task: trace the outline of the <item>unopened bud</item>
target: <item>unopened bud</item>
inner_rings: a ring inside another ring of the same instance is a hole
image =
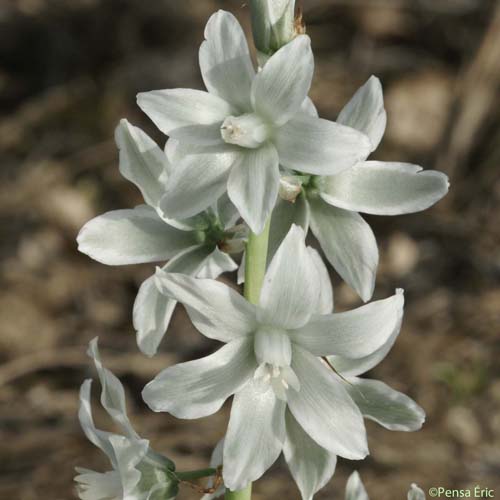
[[[258,51],[263,54],[269,56],[291,41],[296,36],[295,15],[295,0],[251,0],[252,28],[255,45]]]
[[[284,200],[294,203],[301,192],[302,188],[302,182],[297,177],[293,176],[284,176],[280,178],[279,192],[279,196]]]

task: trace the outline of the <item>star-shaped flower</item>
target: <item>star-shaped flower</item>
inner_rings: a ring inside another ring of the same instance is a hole
[[[369,364],[367,360],[377,357],[387,344],[393,341],[400,329],[403,307],[403,294],[399,292],[387,299],[369,304],[349,312],[332,313],[333,295],[326,268],[315,251],[306,247],[304,230],[294,225],[276,253],[266,273],[259,304],[254,306],[228,286],[216,281],[157,271],[157,285],[162,292],[184,304],[195,327],[206,336],[227,343],[215,353],[204,358],[167,368],[145,387],[142,397],[154,411],[167,411],[180,418],[199,418],[216,412],[228,397],[235,395],[224,446],[224,480],[227,487],[235,491],[261,476],[283,451],[305,498],[309,497],[327,475],[333,473],[336,454],[351,459],[363,459],[368,452],[361,405],[353,396],[364,389],[356,378],[353,387],[335,372],[328,363],[349,361]],[[392,417],[384,415],[382,398],[388,394],[379,388],[369,405],[369,411],[380,420]],[[406,399],[398,398],[399,405],[407,403]],[[327,363],[326,356],[336,356]]]
[[[94,361],[102,387],[101,404],[109,415],[122,430],[125,435],[120,435],[96,429],[93,419],[90,397],[92,379],[88,379],[81,385],[79,418],[81,426],[87,438],[107,455],[112,465],[112,471],[101,473],[77,467],[78,474],[75,479],[80,500],[151,500],[155,498],[166,500],[172,500],[177,496],[178,482],[171,474],[175,467],[169,459],[158,454],[151,449],[147,440],[140,438],[132,426],[127,415],[124,390],[122,385],[115,375],[102,365],[98,351],[97,338],[90,343],[88,354]]]
[[[300,224],[305,228],[309,226],[319,242],[328,260],[344,280],[367,302],[373,293],[378,263],[378,249],[375,237],[371,229],[358,212],[376,215],[396,215],[424,211],[447,194],[449,186],[447,175],[431,170],[422,171],[421,167],[412,164],[395,162],[365,161],[369,153],[377,148],[385,131],[386,120],[381,83],[376,77],[372,77],[357,92],[338,117],[338,122],[359,130],[369,137],[371,145],[370,149],[357,164],[334,175],[300,175],[309,170],[297,167],[295,176],[288,174],[283,182],[284,198],[290,197],[297,200],[295,206],[285,201],[280,201],[273,215],[275,219],[271,229],[277,239],[283,236],[293,222]],[[298,196],[297,183],[302,184],[302,194]]]
[[[235,225],[240,215],[232,203],[224,196],[212,207],[190,219],[182,221],[166,218],[158,205],[166,190],[166,184],[173,168],[166,155],[143,131],[122,120],[115,134],[120,153],[120,173],[138,187],[147,203],[134,208],[108,212],[89,221],[81,230],[77,239],[80,251],[100,262],[109,265],[123,265],[153,262],[168,261],[164,267],[166,271],[214,278],[227,271],[234,271],[238,266],[228,254],[241,252],[244,246],[245,229]],[[148,356],[154,355],[168,327],[176,302],[159,293],[151,275],[140,287],[134,306],[133,319],[139,347]]]
[[[220,10],[209,19],[205,32],[205,40],[201,46],[199,57],[202,75],[208,92],[186,89],[161,90],[138,94],[138,105],[166,135],[188,145],[186,158],[174,171],[169,180],[167,192],[160,204],[167,216],[183,219],[194,215],[211,204],[227,190],[229,197],[254,233],[260,233],[276,202],[279,186],[279,166],[318,175],[332,175],[350,167],[367,156],[370,150],[370,142],[367,136],[351,127],[318,118],[305,112],[312,105],[307,97],[313,76],[314,62],[309,36],[300,35],[276,52],[259,71],[255,73],[243,30],[233,15]]]

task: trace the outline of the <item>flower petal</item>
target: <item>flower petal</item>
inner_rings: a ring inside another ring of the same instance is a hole
[[[293,117],[300,109],[309,92],[314,70],[314,60],[309,36],[300,35],[281,48],[270,58],[262,69],[255,77],[252,87],[252,101],[255,111],[260,115],[276,125],[283,125]]]
[[[443,173],[436,171],[422,171],[421,167],[409,164],[401,163],[369,161],[357,164],[352,168],[339,174],[322,179],[321,190],[321,195],[329,204],[348,210],[378,215],[394,215],[417,212],[426,209],[445,196],[449,189],[448,177]]]
[[[293,224],[295,224],[303,228],[304,232],[307,234],[309,226],[309,206],[304,196],[300,195],[294,203],[279,199],[272,213],[271,225],[269,234],[268,255],[268,263],[270,261],[285,238]]]
[[[147,204],[153,207],[157,206],[160,199],[166,189],[166,181],[172,167],[165,154],[150,137],[139,128],[132,125],[126,120],[122,119],[115,132],[115,139],[120,151],[120,173],[139,188]]]
[[[297,422],[291,413],[287,410],[286,415],[286,438],[284,446],[284,455],[291,473],[301,493],[303,500],[312,500],[317,491],[324,487],[333,475],[335,470],[337,459],[336,455],[321,447],[314,441],[310,437]]]
[[[347,387],[349,393],[360,409],[364,417],[373,420],[389,430],[398,431],[415,431],[421,428],[425,420],[425,411],[410,398],[402,393],[391,388],[381,381],[351,377],[349,380],[352,385]]]
[[[204,261],[199,271],[196,276],[199,278],[215,279],[225,272],[231,272],[237,270],[238,266],[230,256],[230,255],[216,247],[207,257]]]
[[[365,302],[369,300],[373,293],[378,263],[378,249],[375,237],[370,227],[359,214],[336,208],[319,199],[309,199],[311,210],[311,230],[320,243],[327,258],[338,273],[360,296]]]
[[[319,253],[315,249],[308,247],[307,249],[316,271],[317,285],[319,289],[319,300],[315,313],[320,315],[332,313],[334,308],[333,289],[328,270],[324,262]]]
[[[231,148],[218,148],[212,151],[208,149],[203,153],[198,153],[186,156],[182,162],[177,165],[169,179],[167,190],[159,205],[167,217],[183,219],[194,216],[214,203],[226,190],[230,169],[240,155]]]
[[[154,411],[168,412],[178,418],[192,419],[204,417],[215,413],[223,404],[226,399],[240,389],[251,377],[256,368],[252,339],[244,338],[235,340],[225,345],[213,354],[197,360],[175,365],[164,370],[152,381],[146,385],[142,393],[143,398],[147,405]]]
[[[159,345],[168,328],[173,312],[177,303],[174,299],[169,298],[159,292],[155,282],[154,274],[142,283],[134,303],[133,312],[133,322],[137,335],[137,343],[141,351],[148,356],[152,356],[156,354]],[[195,246],[187,249],[170,260],[162,269],[166,272],[177,272],[192,275],[196,274],[210,253],[210,247]]]
[[[117,461],[117,470],[120,474],[123,492],[123,499],[128,499],[137,498],[135,489],[141,479],[141,472],[134,467],[145,457],[150,443],[146,440],[137,440],[131,441],[123,436],[115,435],[110,438],[110,442],[113,447]]]
[[[161,261],[167,260],[181,251],[196,244],[193,233],[179,230],[165,223],[157,214],[155,210],[144,205],[131,209],[127,209],[108,212],[93,219],[84,225],[77,238],[79,251],[86,254],[98,262],[109,265],[123,265]]]
[[[415,484],[412,484],[409,491],[408,492],[407,499],[410,500],[426,500],[426,497],[424,491]]]
[[[299,226],[293,225],[288,234],[274,256],[266,272],[260,298],[258,313],[258,319],[261,324],[272,325],[282,328],[298,328],[306,323],[318,305],[319,293],[315,279],[315,268],[307,252],[305,244],[305,233]]]
[[[257,234],[261,233],[276,202],[279,188],[279,160],[275,148],[271,144],[267,144],[255,150],[248,149],[241,155],[240,160],[231,170],[227,186],[230,199],[238,209],[242,217],[247,223],[252,231]]]
[[[226,486],[233,491],[244,489],[248,483],[260,478],[269,467],[274,463],[281,453],[285,437],[285,415],[286,403],[276,398],[272,390],[263,391],[251,379],[243,389],[236,393],[233,401],[230,419],[225,440],[223,459],[224,466],[223,475]]]
[[[338,123],[344,124],[362,132],[368,136],[372,144],[371,151],[375,150],[379,144],[384,134],[386,126],[387,118],[386,112],[384,108],[383,93],[381,82],[377,77],[371,76],[367,82],[357,91],[353,97],[343,109],[337,119]]]
[[[327,356],[335,354],[353,359],[365,357],[371,354],[381,347],[393,336],[394,332],[400,330],[403,316],[404,296],[402,290],[397,290],[396,294],[387,299],[372,302],[353,310],[345,312],[313,316],[309,322],[301,328],[288,332],[292,340],[313,354],[319,356]]]
[[[309,436],[318,444],[334,454],[350,459],[356,460],[364,458],[368,453],[368,448],[363,418],[357,406],[349,395],[343,382],[319,359],[298,346],[294,345],[293,350],[292,367],[300,381],[300,391],[291,390],[287,392],[288,404],[291,412],[297,421]]]
[[[103,407],[114,421],[120,426],[125,434],[131,438],[136,439],[140,439],[131,424],[128,418],[126,409],[125,394],[123,386],[117,377],[109,370],[102,365],[98,348],[98,339],[94,338],[89,344],[87,355],[93,360],[102,386],[101,397],[101,403]]]
[[[196,279],[182,274],[170,273],[157,269],[156,282],[158,289],[164,294],[184,304],[195,327],[201,331],[205,336],[225,342],[248,335],[256,329],[255,307],[244,299],[241,295],[231,288],[224,284],[210,279]]]
[[[369,500],[369,498],[365,488],[357,471],[354,471],[350,476],[347,483],[346,487],[345,496],[345,500]]]
[[[320,118],[316,118],[303,113],[298,113],[294,118],[277,130],[275,142],[280,158],[280,164],[289,169],[319,175],[333,175],[351,167],[368,156],[370,149],[370,142],[368,137],[352,128]]]
[[[77,484],[76,489],[80,500],[91,500],[113,498],[119,497],[123,493],[120,475],[116,470],[101,473],[86,469],[78,468],[76,469],[79,475],[77,475],[74,479]]]
[[[87,439],[106,454],[115,469],[116,463],[116,459],[114,451],[109,440],[113,434],[108,432],[103,431],[96,428],[93,420],[91,404],[91,389],[92,379],[86,379],[81,386],[79,398],[80,402],[78,416],[81,427]]]
[[[233,115],[233,107],[218,96],[203,91],[188,89],[168,89],[139,93],[137,97],[137,104],[164,134],[169,135],[177,129],[197,125],[213,125],[221,122],[228,116]]]
[[[336,370],[344,376],[358,376],[370,370],[381,362],[386,356],[391,349],[400,332],[400,329],[395,329],[385,344],[371,354],[362,358],[354,359],[334,355],[328,357],[329,362],[334,366]]]
[[[237,20],[231,13],[221,10],[211,16],[205,28],[205,40],[200,47],[199,58],[200,66],[204,82],[209,92],[219,96],[242,111],[249,111],[251,107],[250,97],[252,82],[255,75],[245,34]]]

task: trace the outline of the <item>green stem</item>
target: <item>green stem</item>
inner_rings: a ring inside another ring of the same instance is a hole
[[[254,304],[258,303],[266,269],[268,247],[270,224],[270,220],[268,220],[262,233],[258,235],[250,233],[246,248],[245,265],[245,281],[244,294],[246,299],[250,302]]]
[[[259,236],[251,232],[246,246],[245,263],[245,277],[244,296],[251,303],[256,304],[259,302],[260,294],[266,270],[268,247],[270,224],[270,218]],[[226,490],[225,496],[225,500],[251,500],[252,490],[252,483],[249,483],[247,487],[243,490],[235,491]]]

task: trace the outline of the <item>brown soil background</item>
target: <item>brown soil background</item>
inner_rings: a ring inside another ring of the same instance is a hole
[[[165,141],[135,105],[137,91],[174,87],[202,88],[196,54],[208,16],[220,7],[234,12],[249,32],[249,10],[240,0],[135,1],[131,0],[0,0],[0,8],[0,434],[0,499],[74,499],[73,466],[105,469],[107,460],[82,435],[76,417],[78,388],[84,378],[95,375],[84,354],[87,342],[98,334],[104,360],[120,377],[128,390],[130,414],[139,432],[158,450],[173,458],[181,470],[206,465],[213,445],[223,435],[230,405],[213,417],[197,421],[179,421],[168,415],[150,413],[140,399],[140,390],[163,366],[207,354],[215,347],[192,329],[180,307],[160,355],[150,361],[137,352],[131,321],[131,307],[139,283],[152,272],[152,266],[105,267],[76,252],[75,238],[80,227],[90,218],[107,210],[129,207],[141,201],[138,191],[119,176],[112,130],[122,116],[143,127],[161,142]],[[496,2],[480,0],[303,0],[305,18],[315,51],[317,66],[312,95],[323,116],[334,119],[344,103],[372,73],[382,78],[390,125],[375,158],[408,161],[445,171],[451,178],[451,195],[426,213],[389,218],[369,217],[379,240],[381,255],[376,297],[388,296],[396,287],[405,287],[407,304],[402,334],[389,357],[370,374],[413,396],[427,411],[427,422],[420,433],[394,433],[368,422],[371,457],[360,464],[341,460],[335,477],[317,499],[342,499],[346,477],[354,467],[360,471],[373,500],[402,500],[410,484],[463,488],[479,485],[500,490],[500,285],[500,128],[500,8]],[[281,460],[255,486],[255,500],[300,497]],[[341,309],[359,305],[355,295],[335,276],[337,305]],[[196,499],[200,495],[183,487],[180,499]]]

